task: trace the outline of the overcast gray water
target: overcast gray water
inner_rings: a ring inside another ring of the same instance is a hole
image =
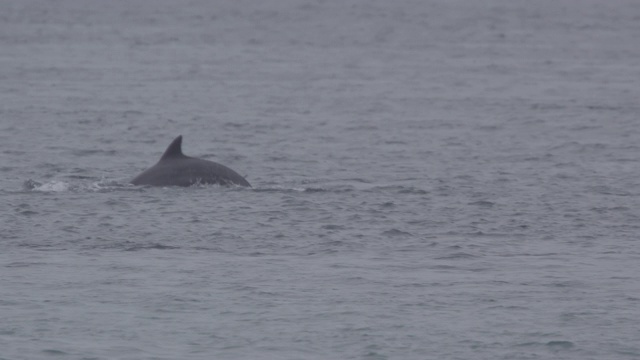
[[[640,2],[630,0],[346,1],[94,1],[0,1],[0,359],[640,359],[640,102]],[[129,186],[128,181],[157,161],[170,142],[182,133],[184,153],[218,162],[244,175],[254,188],[209,186],[156,188]]]

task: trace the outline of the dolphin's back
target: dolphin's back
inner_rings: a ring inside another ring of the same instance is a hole
[[[209,184],[251,186],[247,180],[231,169],[221,164],[201,159],[187,157],[183,159],[162,160],[133,179],[131,183],[135,185],[168,186],[190,186],[196,184]]]
[[[185,156],[181,150],[181,136],[178,136],[167,149],[159,162],[136,177],[130,182],[135,185],[168,186],[190,186],[196,184],[206,184],[237,185],[251,187],[248,181],[231,169],[221,164],[206,160]]]

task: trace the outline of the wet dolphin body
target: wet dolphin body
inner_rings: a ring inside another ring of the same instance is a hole
[[[247,180],[231,169],[223,165],[211,161],[190,157],[183,154],[181,149],[182,137],[181,135],[173,140],[160,159],[155,165],[143,172],[130,182],[135,185],[168,186],[190,186],[196,184],[206,184],[237,185],[251,187]]]

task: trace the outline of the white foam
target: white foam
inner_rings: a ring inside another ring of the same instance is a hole
[[[69,184],[65,182],[61,181],[52,181],[43,184],[39,186],[34,187],[33,191],[52,192],[59,192],[68,191],[69,189]]]

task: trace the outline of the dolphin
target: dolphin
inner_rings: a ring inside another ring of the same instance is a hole
[[[187,156],[182,153],[181,145],[182,143],[182,137],[181,135],[173,140],[157,163],[131,180],[131,184],[138,185],[165,186],[190,186],[196,184],[208,184],[235,185],[251,187],[248,181],[231,169],[221,164],[206,160]]]

